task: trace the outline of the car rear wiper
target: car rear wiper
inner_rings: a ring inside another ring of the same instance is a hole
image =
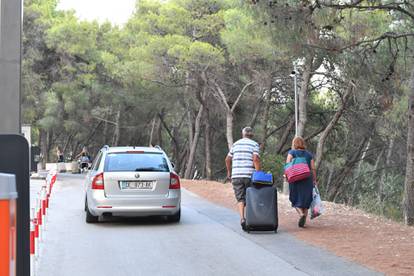
[[[156,168],[150,167],[143,167],[141,168],[136,168],[135,171],[161,171],[161,170]]]

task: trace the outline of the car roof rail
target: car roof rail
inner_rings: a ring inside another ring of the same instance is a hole
[[[164,150],[160,147],[162,146],[156,145],[154,147],[162,151]]]

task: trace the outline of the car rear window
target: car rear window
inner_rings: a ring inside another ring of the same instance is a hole
[[[106,158],[104,171],[109,172],[135,171],[143,171],[164,172],[168,172],[169,170],[168,164],[166,159],[162,153],[158,153],[134,152],[130,153],[126,152],[120,153],[109,153]]]

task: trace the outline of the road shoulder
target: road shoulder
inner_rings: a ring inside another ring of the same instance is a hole
[[[195,197],[193,192],[188,193],[187,190],[183,190],[183,204],[187,204],[200,213],[219,223],[258,245],[267,250],[267,251],[289,263],[300,271],[310,275],[380,275],[382,274],[333,254],[324,249],[310,245],[298,239],[290,234],[282,228],[277,234],[270,232],[253,233],[249,234],[243,232],[238,224],[238,216],[235,211],[212,203],[198,196]]]
[[[324,215],[307,223],[307,229],[298,229],[297,224],[297,215],[290,205],[287,196],[279,195],[279,224],[281,233],[289,233],[297,239],[319,248],[324,249],[336,255],[370,268],[376,271],[380,271],[389,275],[412,275],[414,263],[410,260],[414,259],[414,228],[369,214],[357,209],[342,205],[325,202],[326,211]],[[193,181],[183,180],[182,184],[184,188],[201,197],[232,210],[237,210],[231,185],[212,181]]]

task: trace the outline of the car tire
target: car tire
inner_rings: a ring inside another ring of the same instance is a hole
[[[86,217],[86,222],[89,223],[95,223],[99,221],[99,217],[97,216],[92,215],[89,210],[87,203],[87,201],[85,201]]]
[[[167,220],[170,222],[173,222],[178,223],[180,221],[181,213],[181,208],[177,213],[173,215],[167,216]]]

